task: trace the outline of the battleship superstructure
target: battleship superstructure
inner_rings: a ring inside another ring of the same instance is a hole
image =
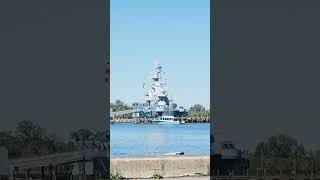
[[[146,90],[146,101],[144,109],[145,116],[151,117],[164,116],[162,115],[179,116],[186,116],[187,114],[186,110],[181,106],[177,108],[177,104],[173,102],[173,100],[168,94],[167,87],[167,83],[165,78],[165,74],[161,65],[157,64],[154,70],[154,71],[151,72],[151,76],[148,78],[143,82],[143,86]],[[148,79],[150,83],[150,79],[151,80],[151,84],[152,85],[148,86]]]

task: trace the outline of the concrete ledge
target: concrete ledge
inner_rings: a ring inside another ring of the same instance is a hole
[[[167,156],[145,157],[111,157],[110,165],[111,167],[111,173],[115,174],[116,172],[120,173],[122,177],[129,178],[151,178],[155,173],[159,174],[164,177],[177,177],[188,176],[205,175],[209,175],[210,171],[210,159],[209,155],[207,156],[186,156]]]

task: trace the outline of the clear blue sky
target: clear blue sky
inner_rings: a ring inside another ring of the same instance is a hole
[[[111,31],[110,38],[111,58],[110,62],[111,70],[111,102],[119,99],[128,103],[145,101],[142,85],[144,78],[148,77],[153,69],[155,60],[161,64],[166,72],[169,96],[172,96],[177,104],[188,108],[195,104],[201,104],[208,108],[210,107],[210,13],[209,0],[111,0],[111,17],[110,27]]]

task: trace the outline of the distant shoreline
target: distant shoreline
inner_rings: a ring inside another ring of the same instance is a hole
[[[111,122],[110,125],[115,124],[134,124],[149,125],[157,125],[162,126],[162,125],[150,123],[142,123],[128,122]],[[187,122],[189,123],[179,124],[170,124],[173,125],[179,125],[194,124],[210,124],[210,122]]]

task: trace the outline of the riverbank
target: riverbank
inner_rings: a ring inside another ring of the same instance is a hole
[[[165,178],[174,177],[188,177],[186,176],[197,178],[196,176],[208,176],[210,172],[210,157],[207,155],[202,155],[200,156],[165,156],[143,157],[112,157],[110,162],[111,170],[111,174],[119,174],[123,177],[128,178],[150,178],[154,176],[161,176]]]

